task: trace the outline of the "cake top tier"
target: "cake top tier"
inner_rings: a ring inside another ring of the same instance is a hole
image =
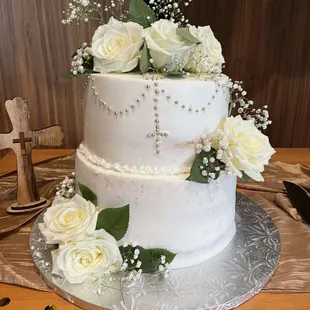
[[[91,48],[85,42],[73,56],[71,75],[87,74],[95,72],[100,73],[141,71],[139,73],[158,73],[168,76],[186,77],[192,74],[197,75],[216,75],[221,73],[224,62],[221,45],[214,35],[210,27],[196,27],[188,24],[188,21],[181,12],[181,7],[189,5],[191,1],[163,0],[130,0],[129,9],[125,9],[125,1],[120,0],[117,4],[111,1],[111,5],[103,8],[95,2],[86,0],[75,0],[70,6],[63,23],[68,24],[74,20],[82,18],[86,21],[94,17],[94,13],[100,16],[99,20],[101,24],[93,34]],[[112,16],[106,25],[102,17],[102,12],[110,11]]]
[[[168,170],[191,166],[191,175],[188,180],[202,183],[206,183],[217,179],[222,173],[235,174],[239,177],[250,177],[258,181],[263,180],[261,174],[273,151],[266,136],[260,133],[271,123],[266,105],[258,110],[252,107],[254,102],[248,99],[241,81],[222,83],[222,90],[217,90],[217,81],[223,79],[221,75],[224,60],[221,46],[209,26],[200,27],[192,26],[181,12],[181,6],[188,6],[191,0],[108,0],[104,6],[93,0],[73,0],[69,5],[63,24],[69,24],[73,21],[94,19],[100,23],[93,36],[90,48],[86,42],[73,54],[72,67],[69,76],[96,74],[90,78],[92,83],[87,98],[85,125],[85,154],[103,166],[114,165],[115,169],[121,164],[125,167],[136,165],[146,165],[151,168],[168,166]],[[148,153],[147,145],[152,138],[156,141],[153,152]],[[163,78],[159,85],[155,85],[158,74]],[[159,156],[162,149],[165,149],[165,157]],[[141,76],[124,74],[136,72]],[[154,84],[148,86],[150,76]],[[144,87],[148,87],[149,92],[143,92]],[[118,73],[124,76],[116,76],[111,73]],[[111,16],[107,24],[105,18]],[[225,87],[230,88],[226,95]],[[194,146],[196,142],[196,157]],[[210,100],[215,99],[214,105]]]
[[[212,80],[203,80],[192,77],[185,79],[169,79],[147,80],[139,74],[92,74],[90,78],[85,104],[84,137],[84,145],[98,160],[103,159],[112,164],[118,164],[130,166],[172,169],[174,171],[189,170],[195,155],[195,146],[198,142],[202,133],[210,133],[217,127],[221,119],[228,115],[228,105],[230,94],[227,84],[229,79],[224,75]]]

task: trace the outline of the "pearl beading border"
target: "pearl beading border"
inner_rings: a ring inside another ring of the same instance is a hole
[[[88,78],[91,82],[91,86],[90,87],[94,97],[96,101],[97,99],[99,103],[103,108],[107,108],[109,112],[114,114],[116,116],[128,115],[130,113],[134,111],[138,104],[142,103],[142,101],[140,98],[136,99],[135,103],[130,104],[126,109],[122,110],[116,110],[101,98],[98,97],[99,95],[96,89],[95,85],[95,81],[94,77],[88,76]],[[142,93],[142,98],[144,98],[148,95],[146,93]]]
[[[91,88],[96,103],[98,99],[99,104],[105,108],[107,108],[110,113],[114,113],[116,117],[129,114],[133,112],[137,106],[137,104],[141,104],[146,97],[150,95],[152,96],[154,101],[155,119],[155,129],[152,133],[148,133],[146,137],[155,139],[155,150],[157,155],[161,155],[161,148],[160,148],[163,138],[167,138],[170,134],[166,131],[160,131],[159,106],[159,101],[164,97],[165,101],[169,104],[173,103],[177,106],[179,106],[184,110],[191,112],[195,111],[197,115],[206,112],[209,106],[211,106],[211,100],[215,99],[221,87],[225,95],[227,89],[224,87],[228,85],[222,81],[212,80],[215,84],[215,90],[212,99],[209,100],[206,106],[202,106],[201,109],[199,108],[194,109],[191,105],[180,104],[179,100],[173,100],[171,95],[167,95],[165,89],[160,89],[158,79],[154,81],[152,86],[149,82],[146,86],[148,93],[142,93],[140,98],[136,99],[136,104],[132,104],[128,106],[125,110],[118,110],[114,111],[113,107],[107,104],[102,98],[98,98],[99,94],[96,90],[95,83],[95,78],[89,75],[88,78],[91,82]],[[154,94],[149,94],[150,90],[152,90]]]
[[[143,102],[143,99],[147,97],[147,93],[142,93],[140,98],[138,98],[125,109],[123,110],[116,110],[106,102],[101,98],[98,97],[99,95],[96,89],[95,82],[95,78],[90,76],[87,77],[91,82],[91,89],[96,101],[98,100],[99,104],[103,107],[108,109],[108,111],[112,113],[116,116],[128,115],[130,113],[134,111],[137,106]],[[207,111],[208,106],[211,106],[212,102],[216,97],[220,89],[225,87],[227,83],[223,83],[219,81],[214,80],[215,86],[216,84],[215,91],[210,100],[208,101],[206,106],[202,106],[201,109],[199,108],[194,109],[191,105],[181,104],[179,100],[170,100],[173,98],[168,94],[166,97],[168,103],[173,103],[177,106],[179,106],[184,110],[191,112],[195,111],[196,114]],[[154,91],[158,91],[158,95],[161,91],[164,95],[166,89],[157,89]],[[151,90],[151,85],[147,83],[146,88]],[[158,84],[157,81],[153,83],[157,88]],[[225,92],[225,89],[222,90]]]
[[[116,172],[132,174],[139,175],[148,175],[152,176],[163,175],[172,175],[189,174],[192,167],[183,167],[178,169],[176,168],[157,167],[143,166],[130,166],[118,163],[109,163],[104,159],[91,152],[87,147],[81,144],[77,150],[77,154],[82,157],[83,161],[89,162],[100,169],[107,170],[111,170]]]

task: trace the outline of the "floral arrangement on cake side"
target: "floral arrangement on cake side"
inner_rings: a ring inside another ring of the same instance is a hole
[[[231,79],[227,85],[230,90],[231,96],[229,107],[229,116],[222,119],[218,127],[214,132],[202,135],[200,140],[196,145],[196,157],[191,169],[191,172],[188,180],[200,183],[208,183],[216,180],[222,175],[235,175],[244,181],[251,179],[258,181],[264,181],[262,174],[264,170],[264,166],[268,164],[271,157],[276,151],[271,147],[268,136],[262,133],[272,122],[269,118],[269,114],[266,105],[259,109],[253,108],[254,102],[246,98],[247,93],[242,87],[242,82],[237,81],[232,83]],[[234,111],[237,116],[231,116]]]
[[[109,276],[117,273],[124,285],[131,286],[143,273],[156,274],[165,278],[169,275],[169,265],[177,255],[166,250],[157,248],[153,249],[145,249],[137,244],[128,244],[122,241],[127,231],[130,219],[130,205],[118,208],[105,208],[98,206],[96,193],[84,185],[77,184],[82,196],[76,193],[74,179],[65,178],[51,207],[44,213],[44,222],[39,224],[39,228],[45,238],[47,244],[58,245],[57,249],[52,251],[53,265],[52,273],[60,276],[71,283],[93,282],[104,276]]]

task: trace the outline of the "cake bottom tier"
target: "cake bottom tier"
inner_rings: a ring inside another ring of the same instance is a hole
[[[91,188],[97,195],[99,205],[105,207],[119,207],[130,204],[130,218],[128,230],[121,243],[126,242],[130,244],[135,243],[145,248],[162,248],[178,254],[170,266],[172,269],[188,267],[201,263],[217,254],[227,246],[235,234],[235,206],[236,178],[231,176],[223,176],[218,179],[218,183],[202,184],[186,181],[187,174],[168,176],[162,175],[156,176],[122,173],[102,168],[92,163],[78,151],[76,159],[76,175],[77,181]]]

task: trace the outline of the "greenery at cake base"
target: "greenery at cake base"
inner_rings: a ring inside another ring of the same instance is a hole
[[[39,224],[39,228],[46,239],[46,243],[58,245],[57,249],[52,252],[53,260],[53,273],[62,277],[71,283],[81,283],[94,281],[106,275],[118,273],[122,274],[122,282],[126,285],[131,285],[144,273],[158,274],[166,278],[169,273],[169,265],[177,255],[165,249],[146,249],[136,244],[128,244],[122,241],[128,229],[130,218],[130,206],[115,208],[99,207],[96,194],[85,185],[79,183],[78,186],[82,196],[71,191],[72,198],[67,198],[69,193],[64,189],[69,185],[70,190],[74,182],[67,178],[61,184],[63,191],[59,192],[52,205],[45,213],[44,222]],[[121,241],[121,245],[117,245]]]

